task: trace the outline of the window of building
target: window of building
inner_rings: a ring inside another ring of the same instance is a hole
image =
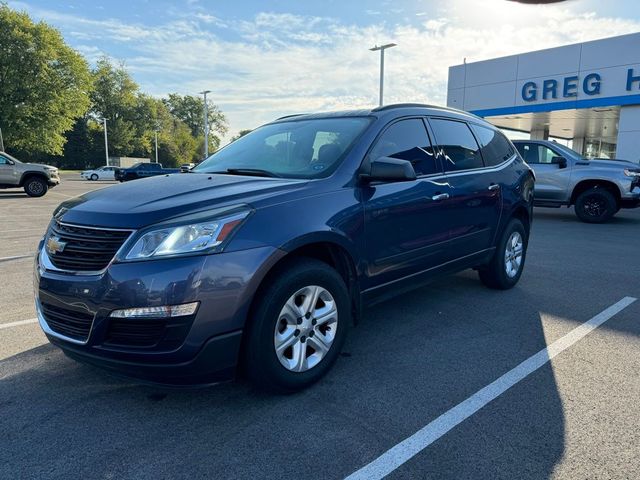
[[[430,122],[434,132],[435,138],[441,150],[445,171],[452,171],[465,170],[484,167],[484,165],[479,147],[469,127],[466,123],[458,121],[442,119],[431,119]]]
[[[417,176],[441,173],[436,159],[423,120],[414,118],[397,122],[391,125],[382,135],[378,140],[372,150],[370,156],[372,160],[382,157],[388,157],[411,161]]]
[[[472,128],[481,146],[481,151],[485,165],[490,166],[501,164],[513,156],[516,151],[513,146],[502,133],[494,129],[489,128],[477,125],[472,125]]]

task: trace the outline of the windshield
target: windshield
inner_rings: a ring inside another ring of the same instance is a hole
[[[557,149],[555,150],[560,150],[563,154],[575,159],[582,160],[589,160],[585,157],[584,157],[577,152],[571,149],[570,148],[558,143],[554,143],[553,148]]]
[[[239,173],[305,179],[325,177],[331,174],[338,166],[348,150],[369,123],[371,119],[360,117],[342,117],[281,122],[263,126],[231,143],[208,158],[191,171],[202,173]]]

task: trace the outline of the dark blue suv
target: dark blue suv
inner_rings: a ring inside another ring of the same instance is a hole
[[[251,380],[263,386],[290,391],[306,387],[324,375],[337,358],[349,328],[366,306],[400,291],[421,286],[435,276],[475,268],[484,284],[501,290],[515,286],[523,270],[531,222],[534,174],[503,134],[482,119],[460,111],[406,103],[368,110],[289,116],[263,126],[217,152],[189,173],[151,178],[88,193],[59,205],[39,249],[35,273],[37,313],[46,336],[69,356],[128,376],[166,384],[208,384],[231,378],[239,366]]]

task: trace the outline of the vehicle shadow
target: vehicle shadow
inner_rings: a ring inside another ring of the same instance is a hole
[[[369,308],[349,339],[333,371],[317,385],[299,394],[285,396],[263,393],[240,381],[200,390],[171,390],[139,385],[108,376],[104,372],[70,361],[51,345],[40,346],[0,362],[0,430],[7,433],[0,454],[0,477],[170,478],[187,476],[209,478],[336,478],[348,475],[546,346],[539,305],[550,299],[542,295],[533,295],[519,287],[507,292],[491,292],[482,287],[470,271]],[[398,477],[473,478],[549,478],[564,449],[564,415],[552,368],[548,364],[442,438],[395,473]],[[567,305],[551,313],[556,316],[582,321],[587,319]]]
[[[0,199],[7,198],[31,198],[26,193],[12,192],[0,192]]]
[[[536,219],[543,220],[547,220],[564,222],[596,227],[600,225],[615,225],[640,224],[640,210],[630,209],[622,209],[612,218],[607,222],[603,224],[587,224],[578,219],[574,211],[573,207],[547,208],[538,207],[534,209],[534,223]]]

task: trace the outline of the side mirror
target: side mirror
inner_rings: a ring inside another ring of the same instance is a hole
[[[389,181],[393,182],[398,181],[410,181],[416,179],[416,173],[410,161],[392,158],[390,157],[381,157],[370,162],[370,172],[361,174],[361,178],[368,181]]]
[[[556,164],[558,165],[560,169],[566,168],[567,166],[567,162],[566,158],[559,156],[553,156],[551,160],[551,164]]]

